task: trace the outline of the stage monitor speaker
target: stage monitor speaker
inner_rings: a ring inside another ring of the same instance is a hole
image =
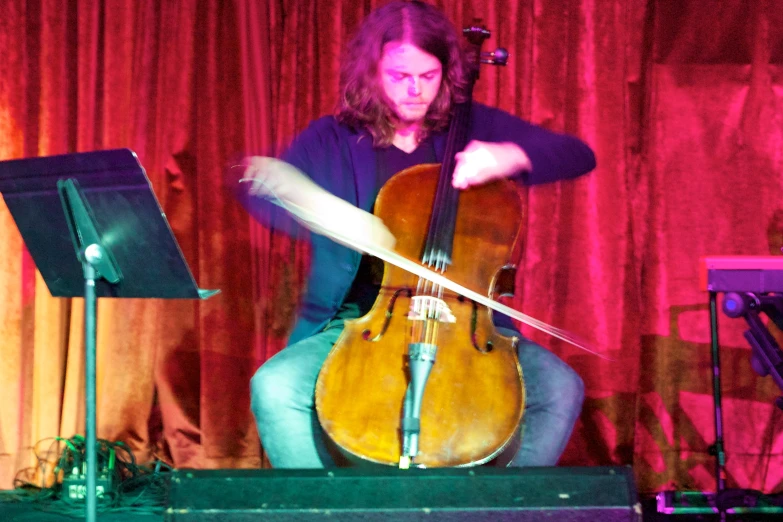
[[[169,502],[164,519],[170,522],[331,521],[480,522],[526,521],[587,522],[641,521],[641,509],[638,503],[631,469],[627,467],[539,468],[477,468],[466,468],[398,470],[394,468],[369,469],[345,468],[321,470],[175,470],[172,476]]]

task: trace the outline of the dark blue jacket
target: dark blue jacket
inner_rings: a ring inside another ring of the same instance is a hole
[[[282,158],[310,176],[315,183],[339,197],[365,210],[370,211],[379,188],[374,186],[376,182],[376,159],[371,137],[367,132],[354,130],[338,123],[334,117],[328,116],[316,120],[295,139]],[[501,110],[473,103],[470,140],[493,142],[515,142],[525,151],[532,164],[532,171],[519,175],[520,182],[532,185],[577,177],[595,168],[595,158],[591,149],[583,142],[572,136],[552,132],[524,121]],[[338,244],[323,236],[312,234],[312,262],[306,290],[298,318],[289,340],[289,345],[320,331],[335,314],[345,297],[358,270],[361,254]],[[433,136],[437,160],[443,161],[446,132]],[[257,218],[263,214],[259,203],[246,200],[245,205]]]

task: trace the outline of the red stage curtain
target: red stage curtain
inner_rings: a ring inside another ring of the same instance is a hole
[[[783,13],[773,0],[727,0],[719,3],[642,0],[438,1],[458,27],[480,16],[494,33],[486,47],[506,46],[512,55],[507,68],[483,69],[475,97],[547,127],[576,134],[595,147],[599,168],[578,181],[534,188],[527,191],[526,241],[515,302],[524,312],[590,339],[610,359],[602,359],[525,329],[579,370],[587,385],[586,405],[562,465],[633,464],[641,491],[675,488],[714,489],[713,459],[706,451],[714,439],[706,294],[699,289],[698,257],[713,254],[779,255],[783,230],[783,122]],[[285,344],[308,263],[306,240],[291,240],[251,222],[223,185],[227,167],[244,153],[275,154],[314,117],[331,112],[335,102],[339,53],[359,20],[380,1],[168,0],[137,2],[130,0],[7,0],[0,22],[0,160],[125,146],[137,152],[200,286],[223,291],[208,301],[102,300],[99,307],[98,436],[128,442],[142,461],[156,455],[190,467],[255,467],[264,463],[249,408],[248,381],[256,367]],[[34,447],[40,439],[83,432],[82,301],[50,298],[4,206],[0,203],[0,383],[0,487],[10,487],[15,473],[34,464]],[[783,428],[772,402],[781,390],[751,370],[742,321],[721,318],[724,409],[729,484],[776,492],[783,482]]]

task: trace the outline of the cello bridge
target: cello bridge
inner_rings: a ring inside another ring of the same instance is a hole
[[[430,319],[434,319],[440,322],[455,323],[456,319],[446,302],[439,298],[432,296],[415,296],[411,298],[410,309],[408,315],[408,320],[423,321]]]

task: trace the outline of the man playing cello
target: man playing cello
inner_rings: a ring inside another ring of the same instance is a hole
[[[467,70],[457,31],[441,11],[423,2],[392,1],[368,14],[350,43],[341,65],[339,102],[335,115],[316,119],[294,140],[280,161],[257,157],[245,158],[245,178],[253,180],[250,194],[272,196],[321,217],[316,228],[388,249],[395,240],[380,220],[370,213],[381,188],[394,174],[414,165],[442,162],[445,137],[454,105],[464,100]],[[312,264],[303,304],[287,347],[263,364],[251,381],[251,402],[261,440],[272,466],[282,468],[321,468],[335,465],[315,411],[315,387],[320,369],[344,328],[344,321],[361,317],[371,308],[380,288],[365,257],[325,235],[312,236]],[[471,109],[468,145],[456,157],[452,186],[463,191],[504,177],[529,186],[577,177],[595,169],[595,158],[590,148],[577,138],[543,129],[509,114],[474,102]],[[581,378],[553,353],[522,337],[516,350],[525,378],[526,403],[522,425],[522,442],[510,459],[510,466],[554,466],[564,450],[581,410],[584,392]],[[521,337],[510,320],[496,314],[495,327],[506,335]],[[244,200],[251,213],[259,197]]]

